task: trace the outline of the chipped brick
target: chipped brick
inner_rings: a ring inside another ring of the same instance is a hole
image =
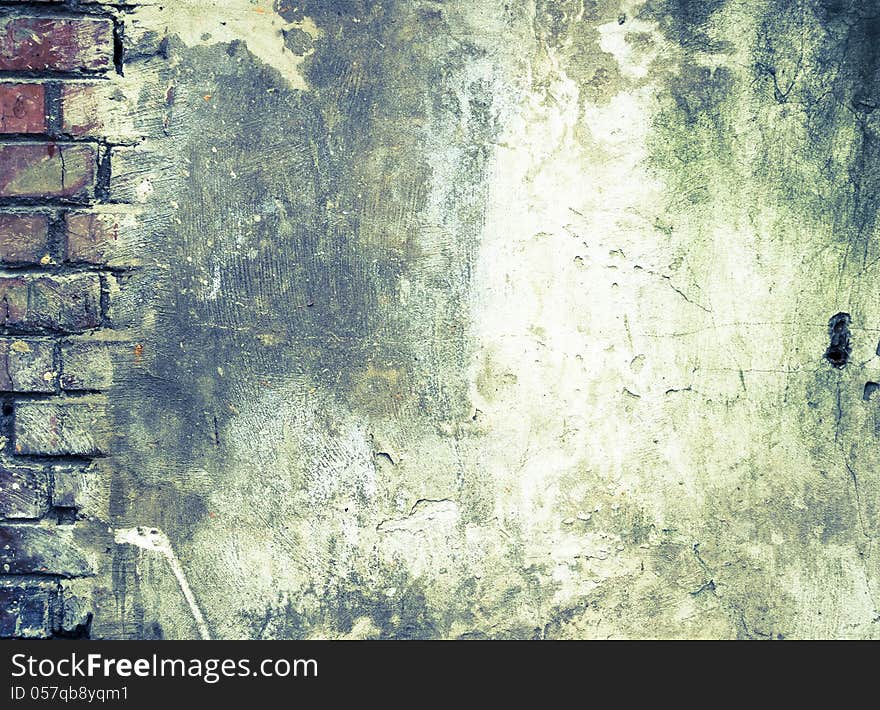
[[[45,471],[25,468],[8,468],[0,465],[0,518],[11,519],[38,519],[47,511],[49,498],[48,487],[48,479]]]
[[[33,582],[22,583],[9,579],[0,581],[0,638],[44,639],[51,636],[55,626],[55,620],[58,610],[58,585],[50,582],[45,583]]]
[[[28,574],[48,574],[68,577],[85,576],[93,573],[92,565],[81,550],[73,543],[73,529],[60,526],[45,527],[41,526],[16,524],[17,525],[0,525],[0,570],[7,574],[19,575]]]

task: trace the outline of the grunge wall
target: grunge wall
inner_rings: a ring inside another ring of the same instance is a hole
[[[2,458],[0,473],[0,634],[116,638],[776,638],[880,637],[878,554],[880,315],[877,204],[880,185],[880,6],[868,0],[206,0],[44,1],[0,5],[0,195]]]

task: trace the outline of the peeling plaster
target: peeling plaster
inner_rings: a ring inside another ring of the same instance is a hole
[[[140,5],[132,14],[132,23],[177,36],[187,47],[206,46],[237,41],[244,42],[249,50],[263,62],[279,71],[291,88],[303,90],[307,88],[301,65],[313,50],[305,47],[300,53],[293,52],[285,43],[285,34],[294,31],[303,32],[311,41],[320,37],[320,31],[309,16],[287,22],[275,9],[276,4],[270,0],[177,0],[170,3]]]

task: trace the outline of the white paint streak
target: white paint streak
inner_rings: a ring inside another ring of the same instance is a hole
[[[210,640],[211,636],[207,624],[186,578],[179,560],[174,552],[169,539],[162,531],[155,528],[136,527],[136,528],[115,529],[114,536],[116,544],[129,544],[151,552],[157,553],[165,557],[177,581],[193,615],[203,640]]]
[[[249,51],[262,61],[278,70],[293,88],[304,90],[308,88],[299,67],[312,50],[301,56],[292,52],[285,46],[284,31],[301,30],[313,38],[319,37],[319,30],[309,17],[297,22],[286,22],[274,10],[272,0],[179,0],[170,4],[140,6],[135,12],[133,22],[135,30],[140,32],[157,31],[162,35],[177,35],[187,46],[210,45],[238,40],[245,43]]]

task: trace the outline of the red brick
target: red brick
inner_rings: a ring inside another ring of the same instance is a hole
[[[70,213],[66,217],[68,240],[67,260],[72,263],[78,263],[101,264],[106,262],[108,256],[119,237],[119,224],[116,216],[108,214],[78,213]]]
[[[48,219],[47,215],[0,213],[0,264],[32,264],[39,263],[49,252]]]
[[[113,51],[113,24],[110,20],[81,18],[73,19],[12,18],[0,21],[0,70],[27,71],[103,71],[112,67]]]
[[[90,195],[95,181],[97,157],[94,147],[85,145],[63,145],[52,143],[0,144],[0,197],[55,197],[84,198]]]
[[[45,133],[47,128],[45,105],[45,89],[43,85],[37,84],[0,84],[0,133]]]
[[[39,277],[30,282],[27,322],[31,327],[45,328],[73,332],[97,328],[101,323],[101,290],[100,277],[95,274],[81,274],[72,276],[58,277]]]
[[[100,276],[89,273],[64,276],[13,277],[0,278],[0,327],[5,327],[21,333],[35,333],[45,329],[66,332],[81,332],[99,327],[102,321]]]

